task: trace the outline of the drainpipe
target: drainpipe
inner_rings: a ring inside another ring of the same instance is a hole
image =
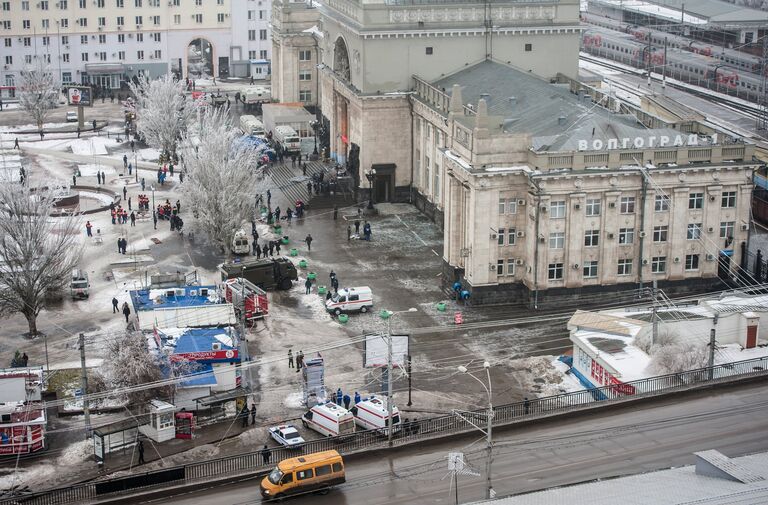
[[[409,94],[408,99],[409,110],[410,124],[410,137],[411,149],[410,147],[411,157],[410,182],[409,187],[409,204],[413,204],[413,193],[414,171],[415,156],[414,151],[414,141],[413,136],[414,130],[413,123],[415,119],[414,117],[413,96],[412,94]],[[395,182],[395,188],[396,186],[396,180]]]
[[[648,182],[648,177],[646,172],[641,167],[642,183],[642,187],[640,211],[640,231],[644,233],[645,227],[644,228],[645,219],[646,205]],[[643,285],[643,261],[644,243],[645,237],[639,234],[639,254],[638,277],[640,292],[642,295]]]
[[[532,178],[530,178],[531,183],[536,187],[536,208],[535,212],[534,253],[534,309],[538,309],[538,298],[539,286],[538,281],[539,259],[539,242],[540,206],[541,189],[537,182]]]

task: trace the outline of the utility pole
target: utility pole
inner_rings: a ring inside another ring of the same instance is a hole
[[[714,360],[716,344],[716,331],[715,327],[718,321],[718,314],[715,314],[713,321],[713,327],[710,331],[709,355],[708,362],[708,379],[711,380],[713,379],[714,371]]]
[[[768,32],[764,33],[762,46],[761,79],[763,93],[759,101],[760,109],[757,121],[757,130],[768,130]]]
[[[657,281],[654,279],[651,290],[653,300],[652,301],[652,340],[651,345],[657,344],[658,340],[658,326],[657,303]]]
[[[391,320],[393,314],[390,314],[387,320],[387,402],[387,407],[388,417],[387,421],[388,427],[388,446],[392,448],[393,440],[393,401],[392,396],[393,392],[392,373],[393,366]]]
[[[407,406],[412,406],[412,365],[411,356],[412,355],[408,354],[407,359],[407,364],[408,386],[408,399]],[[409,345],[409,351],[410,349],[410,343]]]
[[[81,385],[83,401],[83,408],[85,421],[86,439],[91,437],[91,428],[88,395],[87,372],[86,365],[84,333],[79,333],[79,346],[81,362]]]
[[[665,35],[664,44],[664,59],[662,69],[662,90],[665,90],[666,84],[666,75],[667,55],[668,39]]]

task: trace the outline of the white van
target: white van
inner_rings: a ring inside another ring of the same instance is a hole
[[[298,134],[291,126],[281,125],[274,128],[274,138],[282,147],[284,152],[289,153],[299,153],[301,148],[301,142]]]
[[[387,399],[382,399],[375,397],[357,403],[351,409],[356,425],[367,430],[377,430],[382,434],[387,435],[389,423],[387,422],[389,417],[388,412]],[[392,424],[394,432],[398,432],[401,427],[401,421],[398,408],[393,405],[392,410]]]
[[[231,249],[234,254],[239,255],[245,255],[249,254],[251,250],[249,240],[244,230],[241,229],[236,232],[234,236],[232,241],[232,245]]]
[[[361,287],[342,288],[330,299],[326,301],[326,307],[327,311],[338,315],[344,312],[360,310],[359,311],[365,313],[373,307],[373,297],[371,289],[366,286]]]
[[[350,434],[355,432],[355,421],[352,413],[344,408],[329,401],[328,403],[314,406],[302,416],[302,423],[305,427],[313,430],[326,436],[334,436]]]
[[[259,137],[265,137],[266,133],[263,123],[253,115],[244,115],[240,117],[240,128],[244,135],[251,135]]]

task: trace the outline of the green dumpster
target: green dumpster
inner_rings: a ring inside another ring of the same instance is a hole
[[[301,260],[299,263],[299,267],[303,269],[307,268],[308,266],[308,264],[306,260]]]
[[[340,314],[338,317],[338,321],[343,324],[345,324],[348,322],[349,318],[350,317],[346,314]]]
[[[445,312],[446,308],[446,303],[444,302],[439,302],[436,307],[438,311],[443,312]]]
[[[381,310],[379,314],[381,318],[385,320],[389,318],[391,314],[390,313],[388,310]]]
[[[325,286],[318,286],[318,294],[321,295],[325,295],[327,291],[327,287]]]
[[[307,278],[311,280],[315,280],[317,274],[313,272],[309,272],[307,275]]]
[[[295,248],[291,248],[290,251],[290,256],[294,257],[298,255],[298,250]]]
[[[289,238],[286,236],[284,236],[281,240],[282,244],[287,245],[289,242]]]

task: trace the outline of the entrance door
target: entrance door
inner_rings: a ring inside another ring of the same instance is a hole
[[[219,70],[218,74],[220,78],[225,78],[229,76],[229,57],[218,57],[218,64]]]
[[[730,279],[730,266],[731,260],[732,250],[721,250],[718,255],[718,276],[722,279]]]
[[[396,165],[392,163],[385,163],[383,164],[373,164],[371,169],[375,170],[375,175],[373,191],[374,191],[374,202],[386,202],[393,201],[394,197],[395,171]]]

